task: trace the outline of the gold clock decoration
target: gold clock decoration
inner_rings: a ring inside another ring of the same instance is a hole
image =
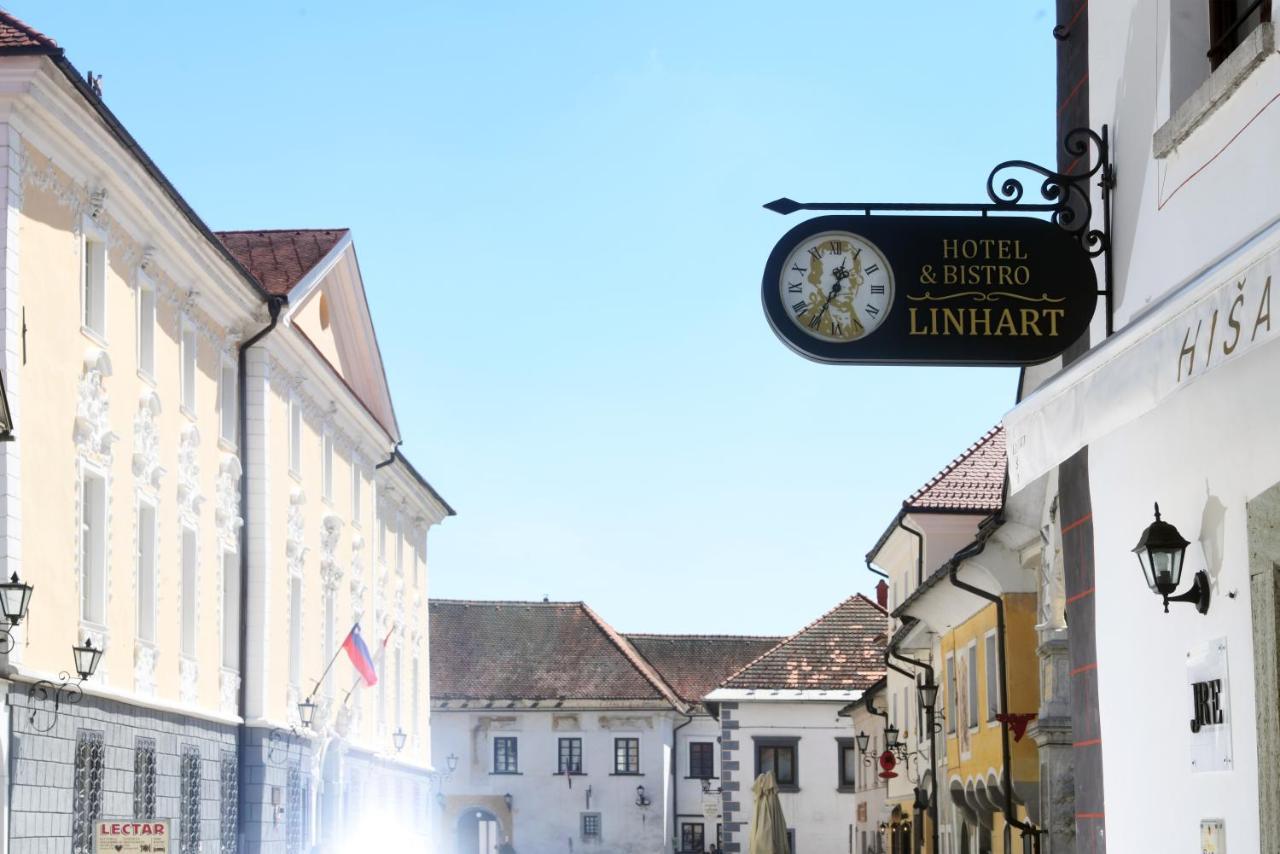
[[[883,253],[866,238],[850,231],[827,231],[806,238],[794,247],[784,261],[779,278],[779,287],[783,308],[788,318],[805,333],[823,341],[842,342],[854,341],[872,333],[883,323],[892,305],[894,285],[892,270]]]

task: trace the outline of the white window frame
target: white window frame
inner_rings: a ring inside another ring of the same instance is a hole
[[[196,387],[198,380],[199,333],[193,321],[185,314],[180,319],[179,330],[180,372],[179,376],[180,390],[180,411],[190,419],[195,420],[198,402]]]
[[[395,566],[397,575],[404,576],[404,548],[405,542],[403,518],[397,515],[396,536],[396,552],[395,556],[396,566]]]
[[[289,456],[289,473],[296,479],[300,479],[301,475],[302,449],[302,439],[304,431],[301,402],[296,395],[290,395],[288,402]]]
[[[302,577],[291,576],[288,581],[289,613],[288,641],[289,645],[289,685],[295,689],[300,689],[302,677],[301,657],[303,636],[302,625],[303,589]]]
[[[394,651],[393,670],[396,696],[394,713],[396,729],[402,729],[403,721],[403,649],[398,646]]]
[[[363,475],[354,450],[351,456],[351,520],[354,527],[361,528],[363,482]]]
[[[240,672],[240,564],[238,552],[225,548],[220,554],[220,564],[222,576],[222,606],[220,636],[220,652],[221,666],[225,670]]]
[[[155,347],[157,335],[157,291],[155,283],[146,273],[139,271],[135,291],[136,355],[138,376],[154,388],[156,383],[155,372]]]
[[[968,669],[967,674],[969,693],[968,701],[969,705],[970,720],[969,731],[977,731],[981,725],[978,716],[980,709],[980,701],[978,697],[978,690],[979,684],[977,672],[977,662],[978,656],[976,639],[969,641],[965,648],[965,653],[968,658]]]
[[[79,537],[79,582],[81,586],[79,608],[80,621],[86,624],[105,628],[107,617],[107,590],[109,566],[108,555],[109,534],[108,530],[109,514],[108,508],[110,484],[106,471],[82,460],[79,481],[80,502]],[[100,533],[94,537],[87,514],[88,497],[87,486],[90,478],[101,483],[101,506],[96,508],[95,519],[100,528]],[[91,584],[97,593],[98,619],[94,619],[85,609]]]
[[[107,341],[107,293],[108,245],[105,233],[89,218],[83,221],[80,242],[78,281],[80,285],[81,316],[81,331],[95,342],[105,345]],[[91,289],[98,302],[97,316],[91,316]],[[94,281],[90,283],[87,278],[90,268],[89,260],[94,259],[92,267]]]
[[[322,615],[324,636],[323,641],[324,659],[327,663],[332,659],[336,651],[337,602],[336,590],[326,588],[324,592],[323,611]],[[324,696],[329,698],[333,697],[333,677],[331,673],[326,675],[323,686]]]
[[[224,354],[220,361],[218,395],[219,441],[232,451],[238,446],[238,410],[239,406],[238,391],[239,378],[236,362]]]
[[[194,526],[184,522],[180,528],[179,548],[180,554],[181,592],[179,614],[180,643],[179,648],[182,657],[194,660],[199,656],[199,617],[198,597],[199,575],[199,530]],[[191,542],[190,561],[190,573],[188,577],[188,534]]]
[[[983,635],[983,652],[985,670],[984,703],[988,728],[1000,725],[995,716],[999,713],[999,646],[996,635],[996,630],[992,629]]]
[[[159,534],[158,513],[156,502],[139,494],[135,503],[135,538],[136,542],[134,559],[135,565],[135,637],[139,640],[152,645],[156,644],[157,628],[157,574]],[[151,518],[150,547],[150,565],[148,573],[144,573],[144,537],[142,518],[144,510],[150,512]],[[144,633],[144,616],[149,617],[150,631]]]
[[[957,729],[957,709],[958,687],[956,681],[954,652],[950,652],[945,655],[946,680],[944,700],[944,714],[946,718],[946,733],[950,736],[956,735]]]

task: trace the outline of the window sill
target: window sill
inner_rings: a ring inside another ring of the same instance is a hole
[[[488,773],[492,776],[522,776],[524,772],[512,771],[493,771]]]
[[[221,451],[232,454],[237,454],[238,450],[235,442],[224,437],[220,436],[217,442],[217,446]]]
[[[141,368],[139,368],[136,373],[139,379],[154,390],[157,386],[157,382],[153,374]]]
[[[109,346],[104,334],[97,331],[86,325],[82,324],[80,330],[83,335],[98,346],[105,349]]]
[[[837,786],[836,792],[840,793],[855,793],[860,790],[855,787],[857,786],[848,785],[844,786]]]
[[[703,776],[699,775],[697,776],[691,775],[686,777],[683,779],[690,780],[707,780],[707,781],[720,779],[716,776]]]
[[[179,406],[180,413],[190,421],[194,423],[197,421],[197,417],[192,408],[183,403]]]
[[[615,772],[610,772],[609,776],[641,777],[646,775],[642,772]]]
[[[1236,91],[1245,79],[1271,54],[1275,52],[1275,37],[1274,22],[1260,23],[1212,73],[1155,133],[1153,139],[1153,154],[1156,159],[1164,159],[1183,142]]]
[[[567,776],[576,777],[582,777],[589,776],[584,772],[569,772]],[[566,772],[560,771],[558,772],[553,772],[551,776],[563,777],[561,776],[566,776]]]

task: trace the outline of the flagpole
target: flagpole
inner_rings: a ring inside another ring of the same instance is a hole
[[[352,694],[360,685],[364,680],[363,675],[358,675],[351,687],[346,693],[343,700],[344,707]],[[388,632],[379,648],[379,652],[385,651],[386,646],[395,627],[387,631]]]
[[[314,697],[325,677],[330,670],[345,647],[346,639],[350,637],[352,633],[359,624],[355,623],[342,643],[338,645],[328,664],[320,676],[316,681],[312,691],[309,696]]]

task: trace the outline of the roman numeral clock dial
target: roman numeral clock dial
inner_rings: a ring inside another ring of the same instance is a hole
[[[820,340],[832,342],[854,341],[870,334],[881,325],[889,312],[893,297],[893,279],[890,266],[879,249],[865,238],[850,232],[830,231],[808,237],[794,247],[783,264],[779,285],[783,308],[788,318],[805,333]]]

